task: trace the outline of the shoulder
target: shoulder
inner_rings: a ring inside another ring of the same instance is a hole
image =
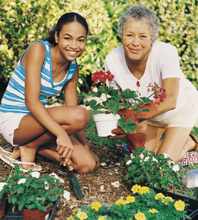
[[[40,41],[35,41],[37,42],[32,43],[29,47],[27,51],[27,55],[32,57],[36,57],[35,58],[44,60],[45,58],[46,53],[46,49],[44,43]]]
[[[107,54],[106,59],[107,61],[112,59],[115,60],[117,59],[124,54],[124,50],[122,45],[114,49]]]
[[[153,43],[153,45],[152,50],[153,50],[161,52],[166,51],[175,51],[177,50],[175,46],[174,46],[169,43],[167,43],[160,41],[155,40]]]
[[[43,52],[41,51],[45,52],[45,47],[43,42],[41,41],[36,41],[30,45],[28,50],[33,50],[37,51],[37,50],[41,52]]]

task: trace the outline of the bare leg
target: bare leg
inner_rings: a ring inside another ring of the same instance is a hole
[[[166,153],[176,162],[181,161],[187,152],[193,149],[193,147],[192,143],[188,142],[189,134],[191,132],[192,128],[186,128],[172,127],[166,129],[164,137],[162,144],[157,153],[158,154]]]
[[[76,171],[76,172],[81,173],[86,173],[91,171],[99,165],[97,156],[92,152],[88,150],[77,140],[72,136],[70,136],[70,138],[74,147],[74,151],[71,158],[72,165]],[[44,146],[39,147],[37,153],[42,155],[54,161],[61,162],[61,159],[59,155],[56,151],[56,145],[47,148]]]
[[[14,159],[18,159],[21,155],[20,151],[19,146],[15,146],[11,155],[9,156]]]
[[[38,147],[43,144],[48,143],[55,138],[51,133],[47,132],[45,128],[30,114],[25,116],[20,123],[19,128],[15,130],[14,139],[14,143],[20,145],[20,148],[22,161],[29,162],[33,162],[35,158],[35,154]],[[64,126],[64,128],[69,135],[83,129],[87,124],[89,120],[89,115],[87,110],[83,108],[79,107],[67,107],[61,106],[63,107],[55,107],[47,109],[52,116],[60,125]]]
[[[147,150],[157,152],[160,145],[159,144],[160,137],[161,137],[164,131],[164,128],[160,128],[155,126],[152,126],[143,122],[137,125],[137,133],[143,133],[147,134],[145,145],[145,147]]]

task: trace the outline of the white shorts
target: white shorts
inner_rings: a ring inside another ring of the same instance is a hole
[[[14,132],[19,126],[21,119],[27,114],[21,113],[10,113],[0,112],[0,130],[3,136],[11,145],[15,146],[13,142],[14,136]]]
[[[165,128],[166,127],[191,127],[198,126],[198,96],[197,94],[193,94],[191,90],[187,88],[185,91],[187,99],[187,102],[185,106],[179,111],[173,115],[166,119],[159,121],[150,120],[146,120],[143,122],[154,126]]]

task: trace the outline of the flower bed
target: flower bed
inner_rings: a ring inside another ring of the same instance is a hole
[[[155,220],[159,220],[175,219],[173,220],[189,219],[188,212],[186,209],[189,205],[180,199],[182,198],[176,199],[168,195],[168,196],[161,192],[157,193],[152,189],[145,186],[141,186],[136,184],[131,189],[134,195],[129,195],[126,199],[122,199],[118,200],[110,205],[102,204],[98,202],[94,202],[91,206],[83,205],[79,208],[74,211],[74,215],[67,218],[67,220],[86,220],[84,219],[91,220],[118,220],[116,219],[125,220],[133,220],[131,219],[140,220],[152,219]]]

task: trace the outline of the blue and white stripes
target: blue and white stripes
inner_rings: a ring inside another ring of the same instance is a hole
[[[28,48],[27,48],[22,55],[19,61],[16,66],[14,71],[11,77],[1,102],[0,111],[5,112],[28,113],[30,112],[26,106],[25,103],[25,69],[21,64],[21,59],[25,52],[26,52]],[[58,94],[61,90],[65,83],[66,83],[73,78],[77,65],[76,59],[70,63],[69,69],[67,73],[65,78],[60,82],[59,83],[55,83],[53,82],[52,73],[52,68],[51,53],[49,43],[48,41],[35,41],[38,42],[42,42],[45,48],[46,53],[46,57],[41,70],[41,88],[39,100],[46,106],[48,97],[50,97]]]

